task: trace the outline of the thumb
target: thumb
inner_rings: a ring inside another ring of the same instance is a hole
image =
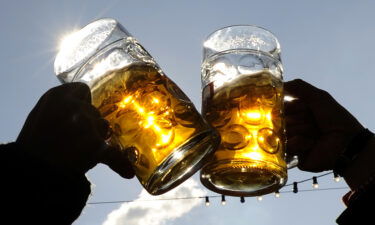
[[[128,152],[126,149],[122,150],[111,146],[107,146],[107,147],[103,152],[99,160],[101,163],[105,164],[122,177],[125,178],[129,179],[134,177],[135,173],[135,172],[133,168],[129,159]]]
[[[301,79],[294,79],[296,80],[289,81],[284,83],[284,89],[286,94],[295,97],[304,101],[308,103],[310,103],[316,100],[321,98],[323,96],[330,95],[325,91],[320,89],[306,82]]]
[[[66,83],[56,88],[55,88],[57,93],[64,96],[72,97],[72,98],[81,100],[88,103],[91,103],[91,94],[89,86],[86,85],[86,84],[79,82],[75,82],[71,83]]]

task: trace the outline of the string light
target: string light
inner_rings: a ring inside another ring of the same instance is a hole
[[[298,185],[297,187],[298,183],[297,182],[293,182],[293,193],[298,193]]]
[[[225,195],[222,195],[221,198],[221,203],[222,205],[226,205]]]
[[[257,200],[260,201],[264,200],[263,199],[263,196],[257,196]]]
[[[168,201],[187,200],[199,199],[203,199],[207,198],[204,196],[203,197],[197,196],[192,196],[188,197],[172,198],[150,199],[146,199],[130,200],[107,201],[95,202],[90,202],[86,203],[89,205],[93,205],[112,204],[126,203],[141,202],[147,202],[164,201]],[[319,191],[338,190],[346,190],[349,188],[346,186],[342,187],[323,188],[317,189],[311,189],[299,190],[299,192],[308,192],[315,191],[313,192]],[[207,197],[212,198],[218,198],[222,196],[218,195],[210,195],[212,196],[207,196]],[[291,193],[294,191],[283,191],[279,193]]]
[[[197,196],[172,198],[150,199],[127,200],[112,201],[92,202],[88,202],[87,204],[91,205],[106,204],[125,203],[140,202],[159,201],[182,200],[201,199],[205,199],[205,205],[209,207],[210,203],[209,198],[217,198],[221,197],[222,201],[221,200],[221,204],[225,205],[226,204],[225,197],[224,195],[213,195],[209,196],[203,196],[201,197]],[[301,192],[318,191],[335,190],[339,190],[348,189],[348,186],[342,187],[320,188],[320,189],[313,188],[313,189],[298,190],[298,184],[312,180],[314,184],[316,179],[317,182],[317,178],[332,174],[332,172],[331,172],[324,174],[307,179],[293,182],[288,184],[284,185],[284,187],[293,186],[293,189],[289,191],[282,191],[278,190],[274,192],[276,198],[280,198],[280,193],[296,193]],[[333,175],[336,182],[341,178],[338,175],[334,173]],[[245,202],[245,198],[246,197],[242,196],[240,198],[240,202],[243,203]],[[262,196],[258,196],[256,200],[260,201],[264,198]]]
[[[205,205],[208,206],[210,205],[209,197],[207,195],[205,198]]]
[[[317,189],[318,187],[319,189],[319,183],[318,185],[317,177],[315,176],[312,178],[313,182],[313,188]]]
[[[334,173],[334,180],[335,182],[339,182],[340,180],[340,176],[336,173],[334,171],[333,175]]]

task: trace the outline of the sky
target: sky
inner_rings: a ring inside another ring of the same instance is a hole
[[[0,111],[0,142],[9,142],[15,140],[28,114],[42,94],[49,89],[60,84],[53,73],[53,63],[59,42],[64,35],[98,18],[111,17],[116,19],[133,34],[152,55],[167,75],[178,84],[199,109],[201,104],[200,79],[200,68],[202,53],[202,42],[207,35],[218,28],[235,24],[252,24],[264,27],[273,32],[279,40],[281,45],[285,80],[301,78],[320,88],[327,90],[365,126],[374,132],[375,122],[372,117],[375,108],[373,86],[375,82],[375,75],[372,70],[375,48],[374,42],[375,30],[373,23],[375,16],[373,12],[375,5],[374,1],[324,0],[307,1],[277,0],[253,1],[249,0],[215,1],[182,1],[164,0],[154,1],[148,0],[128,1],[124,0],[88,1],[41,1],[0,0],[0,63],[2,70],[0,77],[0,100],[2,104]],[[335,224],[335,219],[345,208],[341,201],[341,197],[347,190],[305,192],[296,194],[283,194],[278,200],[272,194],[264,196],[263,201],[259,202],[254,198],[247,198],[245,203],[241,204],[238,198],[227,198],[227,205],[221,206],[219,198],[211,199],[211,206],[205,207],[203,199],[171,201],[149,201],[151,197],[145,193],[137,179],[125,180],[103,165],[99,165],[87,174],[92,184],[92,194],[88,202],[142,199],[136,203],[91,205],[86,206],[75,225],[120,225],[127,224],[170,225],[212,225],[285,224],[292,225]],[[194,175],[191,179],[172,191],[156,198],[216,195],[203,187],[199,182],[198,176]],[[289,182],[311,178],[314,174],[292,169],[289,173]],[[330,176],[318,180],[321,188],[346,187],[344,182],[335,183]],[[311,183],[303,183],[299,189],[311,189]]]

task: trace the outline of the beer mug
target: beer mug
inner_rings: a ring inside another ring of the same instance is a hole
[[[213,157],[201,170],[201,182],[209,189],[222,194],[238,196],[256,196],[266,194],[277,190],[284,185],[287,179],[287,165],[285,159],[285,133],[283,113],[283,68],[280,58],[280,46],[278,41],[272,33],[260,27],[243,25],[222,28],[209,35],[203,45],[202,84],[202,114],[209,123],[219,131],[221,138],[221,142]]]
[[[173,81],[167,77],[147,51],[139,44],[135,38],[114,19],[107,18],[95,21],[69,36],[64,40],[56,57],[54,66],[56,75],[61,82],[82,82],[87,84],[90,88],[92,96],[92,103],[106,120],[108,120],[113,132],[108,144],[118,146],[123,151],[127,151],[137,177],[145,189],[151,194],[156,195],[164,193],[181,183],[201,168],[206,158],[211,156],[219,143],[220,138],[216,131],[202,118],[190,100]]]

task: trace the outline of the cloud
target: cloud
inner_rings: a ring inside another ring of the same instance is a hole
[[[172,221],[182,216],[190,211],[195,207],[202,204],[202,199],[174,200],[148,201],[154,199],[160,199],[179,198],[195,196],[204,196],[207,194],[205,190],[199,188],[198,184],[194,179],[189,179],[176,188],[161,196],[152,196],[144,190],[141,192],[135,202],[121,204],[120,208],[113,211],[108,215],[106,220],[102,225],[164,225],[168,221]]]

